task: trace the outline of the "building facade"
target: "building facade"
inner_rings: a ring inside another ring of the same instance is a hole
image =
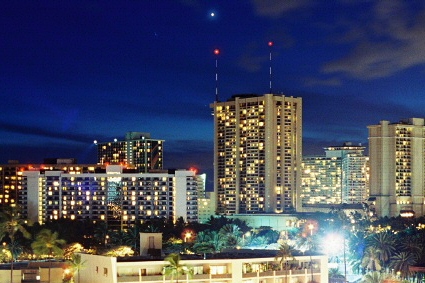
[[[375,211],[378,216],[388,216],[390,217],[402,215],[419,216],[424,215],[424,201],[425,145],[425,130],[424,119],[420,118],[411,118],[395,123],[391,123],[388,121],[382,121],[377,125],[368,125],[369,135],[370,175],[370,202],[374,207]]]
[[[80,271],[80,275],[81,283],[112,283],[121,282],[134,283],[141,282],[156,283],[171,282],[226,283],[252,283],[256,282],[271,283],[306,283],[311,282],[324,283],[328,283],[328,257],[323,255],[302,256],[294,256],[291,260],[291,267],[283,271],[275,254],[271,255],[270,251],[258,250],[253,257],[243,257],[256,251],[247,251],[241,250],[233,252],[228,258],[200,259],[183,259],[178,262],[183,266],[188,266],[194,271],[192,276],[184,275],[174,278],[163,274],[164,267],[170,264],[164,260],[145,260],[121,262],[115,257],[110,257],[86,254],[81,254],[82,261],[86,263],[85,268]]]
[[[45,171],[60,170],[72,173],[72,174],[89,173],[99,172],[100,171],[105,170],[105,166],[94,164],[76,164],[76,159],[70,158],[57,158],[53,159],[45,159],[42,164],[23,164],[16,160],[12,160],[7,164],[0,164],[0,208],[3,206],[15,206],[19,204],[19,199],[21,196],[23,172],[26,171],[38,170],[43,172]]]
[[[49,220],[64,218],[79,220],[106,221],[111,229],[124,229],[137,223],[141,223],[152,218],[171,218],[175,220],[180,217],[189,222],[198,220],[198,188],[195,172],[187,170],[177,170],[173,172],[143,173],[124,172],[124,167],[119,165],[108,165],[104,172],[88,173],[79,173],[63,171],[46,171],[34,170],[22,172],[22,182],[19,200],[19,204],[26,209],[26,214],[28,218],[41,224]]]
[[[210,106],[213,110],[214,120],[214,186],[217,199],[217,212],[221,214],[268,213],[276,213],[294,211],[296,204],[296,193],[300,185],[301,177],[298,171],[301,165],[302,157],[302,99],[280,95],[266,94],[261,96],[257,95],[236,95],[225,102],[215,102]]]
[[[99,143],[95,141],[97,145],[97,162],[100,164],[120,164],[128,166],[132,166],[139,172],[147,173],[152,170],[159,170],[163,169],[163,140],[153,139],[152,140],[149,133],[135,132],[128,132],[125,137],[124,141],[115,140],[112,142],[107,142]]]
[[[365,147],[348,142],[340,146],[331,146],[325,148],[325,156],[309,156],[303,157],[302,170],[302,190],[300,196],[303,207],[312,206],[319,204],[352,204],[363,203],[367,201],[369,194],[369,157],[364,155]]]

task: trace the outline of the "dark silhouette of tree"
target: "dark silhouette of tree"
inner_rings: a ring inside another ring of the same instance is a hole
[[[139,254],[140,236],[140,228],[137,224],[126,231],[123,236],[123,240],[126,245],[130,245],[132,247],[136,254]]]
[[[97,222],[94,228],[94,235],[93,235],[98,245],[102,245],[105,247],[106,247],[108,243],[108,239],[109,235],[107,234],[111,231],[108,230],[108,226],[105,220],[100,222]]]
[[[9,239],[9,243],[7,247],[11,254],[11,275],[10,282],[13,283],[13,274],[14,262],[16,258],[22,251],[21,247],[17,240],[18,235],[21,235],[25,238],[30,238],[31,234],[27,231],[28,221],[22,218],[19,207],[5,207],[0,213],[0,240],[5,238],[7,236]]]
[[[276,255],[275,260],[279,260],[280,268],[282,271],[283,267],[284,265],[285,267],[285,283],[287,283],[288,269],[288,260],[294,260],[293,253],[294,251],[292,247],[285,242],[280,244],[279,249]]]
[[[409,271],[409,266],[412,266],[416,264],[416,257],[414,254],[402,251],[398,253],[391,257],[391,261],[389,267],[400,272],[401,272],[401,277],[407,279],[413,273]]]
[[[396,239],[393,233],[388,231],[385,232],[377,233],[370,235],[367,239],[367,245],[368,247],[372,247],[377,251],[379,251],[378,256],[381,262],[383,268],[384,267],[385,268],[388,264],[391,257],[394,254],[396,250]]]

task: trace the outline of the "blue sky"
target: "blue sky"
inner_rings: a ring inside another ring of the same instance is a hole
[[[263,94],[269,92],[269,41],[273,41],[272,54],[272,92],[303,97],[303,150],[305,154],[322,154],[322,147],[350,141],[367,145],[367,125],[376,124],[381,120],[398,121],[403,118],[424,117],[425,25],[425,1],[330,1],[304,0],[198,1],[194,0],[152,1],[4,1],[0,13],[0,164],[10,159],[38,163],[48,157],[75,157],[79,162],[92,163],[97,161],[92,140],[110,141],[115,138],[122,139],[127,131],[151,132],[152,138],[165,139],[164,163],[166,168],[186,168],[195,165],[203,172],[212,173],[213,123],[209,106],[215,99],[215,60],[218,59],[218,85],[220,100],[225,100],[234,94],[247,93]],[[212,54],[216,47],[222,52],[217,58]]]

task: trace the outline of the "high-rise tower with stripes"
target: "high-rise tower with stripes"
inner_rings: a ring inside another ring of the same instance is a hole
[[[302,160],[302,99],[282,95],[267,94],[263,95],[235,95],[225,102],[216,102],[212,104],[214,119],[214,186],[217,197],[217,212],[222,214],[269,213],[292,212],[296,206],[296,193],[300,185],[301,176],[299,170]]]

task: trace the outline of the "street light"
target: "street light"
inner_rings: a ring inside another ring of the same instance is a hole
[[[192,235],[191,232],[187,232],[185,233],[184,242],[185,242],[189,241],[187,240],[190,239]]]
[[[308,223],[308,228],[310,231],[310,236],[314,235],[313,234],[314,226],[311,222],[309,225]]]

